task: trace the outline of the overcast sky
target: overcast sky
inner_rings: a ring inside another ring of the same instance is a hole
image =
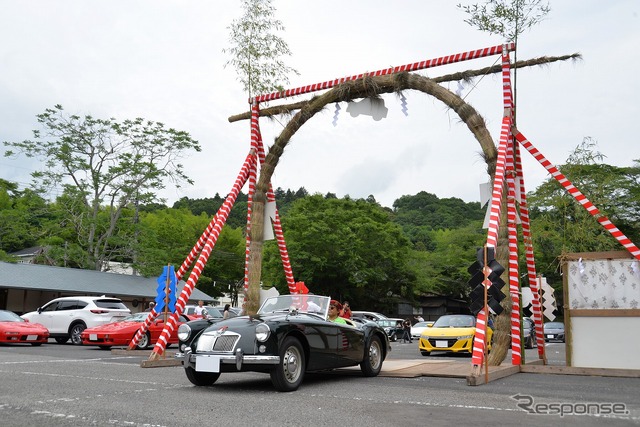
[[[182,189],[169,188],[162,194],[170,205],[181,197],[202,198],[228,194],[249,149],[249,122],[228,123],[227,117],[248,110],[247,98],[232,69],[222,67],[228,58],[221,50],[229,46],[227,26],[243,14],[238,1],[124,1],[0,0],[0,141],[29,139],[37,126],[36,115],[59,103],[70,113],[122,120],[140,117],[190,132],[204,150],[183,160],[188,174],[196,184]],[[553,1],[548,19],[520,37],[518,59],[581,53],[584,59],[521,70],[517,80],[518,129],[554,164],[563,164],[571,151],[587,136],[595,139],[608,164],[629,166],[640,157],[640,145],[635,134],[639,91],[640,2],[636,0]],[[391,207],[397,197],[424,191],[468,201],[479,201],[478,185],[488,180],[477,141],[454,113],[423,93],[406,92],[409,116],[403,114],[396,94],[384,95],[388,117],[378,122],[367,116],[350,117],[343,102],[336,127],[333,123],[334,105],[308,122],[292,139],[274,174],[272,186],[360,198],[372,195],[383,205]],[[293,54],[286,62],[301,73],[291,77],[290,88],[442,56],[501,44],[503,39],[480,32],[464,22],[466,15],[451,2],[425,0],[389,1],[375,0],[274,0],[276,15],[287,28],[279,35],[286,40]],[[462,96],[484,116],[495,141],[499,137],[502,108],[500,75],[481,78],[463,88]],[[0,157],[0,177],[27,186],[38,162]],[[498,56],[419,72],[430,77],[493,65]],[[545,169],[523,151],[526,190],[532,190],[547,177]],[[269,146],[285,124],[261,119],[264,143]],[[288,101],[308,99],[309,95]]]

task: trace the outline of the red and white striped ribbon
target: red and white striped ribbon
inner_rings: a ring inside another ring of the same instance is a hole
[[[518,260],[517,219],[515,181],[513,140],[510,135],[507,151],[506,161],[507,165],[506,171],[507,189],[507,213],[509,260],[508,272],[509,282],[509,292],[512,304],[511,313],[511,333],[512,365],[520,365],[522,361],[522,348],[521,335],[520,312],[520,290]]]
[[[498,157],[496,167],[491,204],[489,208],[490,212],[489,228],[488,232],[487,243],[487,247],[497,247],[498,231],[500,221],[501,203],[503,192],[505,175],[506,149],[508,143],[510,124],[511,126],[511,118],[505,115],[503,122],[498,150]],[[475,365],[481,365],[484,357],[484,339],[481,341],[474,339],[474,343],[472,357],[472,363]],[[481,321],[479,313],[476,323],[476,337],[480,334],[484,337],[485,333],[485,320]],[[486,317],[483,309],[482,313]],[[480,363],[476,363],[479,359]]]
[[[145,320],[139,329],[134,336],[128,347],[129,350],[133,350],[136,346],[143,335],[145,334],[149,327],[153,322],[158,313],[155,310],[155,308],[152,308],[149,313]]]
[[[486,330],[487,322],[487,316],[485,311],[483,307],[476,317],[476,325],[473,345],[472,360],[472,364],[476,366],[482,365],[484,358],[484,347]]]
[[[515,49],[515,43],[510,43],[505,45],[501,45],[460,53],[436,58],[399,66],[379,70],[372,72],[364,73],[299,87],[278,92],[256,96],[254,100],[259,103],[309,93],[317,91],[329,89],[342,83],[359,79],[365,76],[380,76],[392,74],[400,72],[407,72],[414,71],[485,57],[499,54],[505,50],[512,51]]]
[[[502,55],[503,100],[505,114],[503,118],[496,165],[490,209],[489,226],[487,238],[487,246],[497,248],[502,199],[504,192],[505,171],[506,165],[507,147],[512,138],[511,133],[512,116],[511,111],[512,104],[510,82],[510,65],[509,52],[515,48],[515,44],[511,43],[500,46],[499,51]],[[484,337],[486,333],[486,315],[484,309],[477,315],[476,328],[476,338],[474,342],[472,356],[472,364],[477,366],[481,365],[484,359]],[[478,335],[482,335],[482,340],[477,339]],[[484,286],[491,286],[490,282]]]
[[[293,273],[288,253],[280,218],[278,209],[276,208],[273,226],[278,246],[289,291],[292,294],[297,292]],[[258,157],[260,161],[260,164],[264,164],[266,157],[263,141],[259,132],[258,133]],[[276,200],[272,185],[270,182],[267,197],[268,202],[275,202]]]
[[[532,319],[534,324],[539,358],[544,359],[545,350],[542,317],[542,310],[540,296],[540,289],[538,281],[535,263],[533,243],[530,224],[530,220],[523,172],[519,144],[515,144],[515,157],[516,173],[519,183],[519,196],[520,216],[525,249],[525,253],[529,284],[532,292],[532,310],[533,314]]]
[[[230,211],[247,179],[257,160],[257,155],[255,151],[251,150],[247,157],[235,182],[231,191],[223,203],[216,216],[216,222],[212,231],[209,235],[186,283],[176,303],[176,311],[170,315],[154,348],[152,354],[158,355],[163,354],[168,342],[169,338],[176,327],[179,316],[182,314],[190,296],[201,274],[204,269]]]
[[[637,259],[640,260],[640,249],[625,235],[604,215],[599,210],[594,204],[590,201],[552,164],[528,141],[522,133],[516,131],[515,137],[530,153],[565,189],[571,195],[609,232],[614,237]]]
[[[257,161],[252,168],[249,175],[247,211],[246,239],[245,254],[245,263],[244,288],[245,296],[248,292],[249,286],[249,266],[251,235],[251,221],[253,202],[253,198],[255,194],[257,179],[257,171],[259,167],[259,161]],[[259,153],[261,135],[259,123],[259,105],[257,102],[253,102],[251,108],[252,113],[251,118],[251,148]]]

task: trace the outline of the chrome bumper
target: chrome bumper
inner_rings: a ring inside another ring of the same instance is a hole
[[[199,358],[215,359],[219,361],[219,364],[231,365],[235,364],[237,370],[241,370],[243,365],[277,365],[280,361],[280,356],[252,355],[246,355],[238,348],[234,354],[206,353],[193,353],[189,348],[183,353],[178,353],[174,356],[179,359],[183,359],[183,366],[187,367],[188,366],[198,370],[196,360]]]

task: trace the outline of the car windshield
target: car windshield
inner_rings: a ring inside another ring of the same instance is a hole
[[[475,327],[475,318],[470,315],[446,315],[440,317],[433,325],[434,328],[441,328],[448,327],[452,328],[457,327]]]
[[[150,312],[140,312],[128,316],[121,320],[123,321],[136,322],[142,322],[148,317],[149,313]]]
[[[417,322],[414,326],[414,328],[424,327],[428,327],[428,326],[427,322]]]
[[[548,324],[547,322],[544,326],[545,329],[564,329],[564,324],[559,322],[549,322]]]
[[[297,309],[299,312],[316,314],[326,319],[328,312],[330,298],[322,296],[303,294],[305,295],[284,295],[267,298],[258,311],[258,314],[265,314],[267,313],[289,311],[291,309]]]
[[[21,317],[14,313],[9,311],[0,311],[0,321],[22,322],[24,322],[24,321]]]

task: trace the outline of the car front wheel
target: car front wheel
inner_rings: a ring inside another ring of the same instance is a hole
[[[72,344],[76,345],[80,345],[82,344],[82,340],[81,336],[82,332],[86,329],[86,325],[83,323],[77,323],[73,325],[72,325],[70,329],[70,333]]]
[[[221,373],[207,372],[199,372],[194,369],[195,368],[187,367],[186,366],[185,371],[187,377],[191,383],[197,386],[209,386],[215,383],[219,377]]]
[[[271,380],[275,388],[279,391],[287,392],[297,390],[303,380],[306,366],[305,355],[301,344],[297,338],[289,337],[284,340],[280,353],[280,361],[276,367],[270,373]]]
[[[68,340],[70,338],[61,338],[57,337],[56,339],[55,337],[55,341],[59,344],[65,344]]]
[[[426,356],[424,357],[430,356],[430,352],[428,351],[421,351],[422,356]]]
[[[373,336],[370,340],[362,363],[360,365],[361,370],[365,376],[370,377],[377,376],[381,369],[384,357],[381,342],[379,337]]]
[[[137,344],[136,347],[137,349],[142,350],[147,349],[150,345],[150,338],[148,330],[140,339]]]

